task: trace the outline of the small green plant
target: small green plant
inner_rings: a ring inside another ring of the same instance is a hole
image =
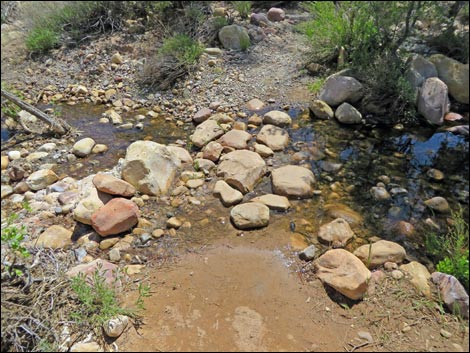
[[[59,34],[50,29],[42,28],[38,28],[31,31],[31,32],[26,39],[26,47],[29,51],[34,52],[44,52],[53,48],[57,46],[59,42]]]
[[[315,94],[318,93],[323,86],[325,81],[325,78],[316,78],[313,83],[309,84],[308,87],[309,91]]]
[[[143,310],[144,308],[144,303],[143,298],[148,297],[150,297],[150,285],[144,285],[141,283],[140,282],[138,287],[139,295],[139,296],[136,302],[136,307],[137,305],[138,309]]]
[[[104,323],[117,315],[135,316],[132,310],[123,308],[118,304],[116,289],[116,284],[119,279],[116,275],[116,281],[112,284],[107,283],[101,267],[98,267],[90,278],[81,272],[78,276],[72,278],[72,282],[71,287],[80,302],[80,310],[72,313],[71,318],[81,323],[86,323],[90,325],[94,328],[99,328]]]
[[[425,238],[425,247],[427,252],[437,263],[436,267],[437,271],[452,275],[457,278],[468,291],[469,289],[469,243],[468,224],[463,217],[462,210],[451,213],[452,224],[449,230],[446,234],[442,235],[431,233]]]
[[[211,23],[213,28],[217,31],[224,27],[228,25],[229,23],[226,17],[217,16],[217,17],[212,18]]]
[[[6,223],[2,224],[1,233],[1,240],[2,244],[7,244],[14,253],[14,259],[16,259],[16,253],[25,258],[30,256],[29,250],[25,248],[22,243],[27,235],[28,234],[27,227],[24,225],[18,226],[13,223],[20,217],[16,213],[12,213],[7,219]],[[15,275],[20,276],[24,273],[19,269],[13,267],[13,265],[8,265],[7,269],[9,273],[12,268]],[[24,201],[23,208],[29,212],[31,209],[28,203]],[[15,260],[13,260],[12,263],[13,264]]]
[[[204,47],[199,43],[194,40],[188,36],[183,34],[178,34],[164,40],[163,44],[159,51],[159,56],[163,57],[167,56],[175,58],[179,64],[186,65],[194,65],[198,60],[200,56],[204,51]]]
[[[249,37],[245,37],[243,35],[240,39],[240,47],[242,51],[245,51],[250,47],[251,43]]]
[[[249,16],[251,11],[252,3],[251,1],[232,1],[232,4],[237,12],[238,12],[241,18],[245,19]]]

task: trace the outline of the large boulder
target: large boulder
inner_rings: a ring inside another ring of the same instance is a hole
[[[266,226],[269,224],[269,215],[270,217],[269,209],[266,205],[259,203],[253,202],[239,205],[233,207],[230,213],[231,219],[235,226],[239,229],[247,229],[258,228]]]
[[[420,91],[418,98],[418,111],[431,125],[442,125],[444,121],[444,116],[449,110],[448,88],[445,83],[435,76],[425,81]]]
[[[217,170],[217,176],[223,178],[228,184],[237,189],[244,194],[253,190],[255,186],[260,179],[266,172],[266,166],[265,162],[257,153],[246,150],[236,150],[225,155],[220,159],[220,163]]]
[[[130,197],[135,194],[136,190],[132,185],[125,181],[117,178],[111,175],[99,173],[93,179],[93,183],[98,190],[112,195],[116,195],[126,197]]]
[[[280,195],[293,198],[308,198],[313,196],[315,177],[311,170],[298,166],[289,165],[272,170],[272,184],[274,193]]]
[[[416,53],[409,61],[408,68],[405,74],[405,76],[412,87],[416,91],[416,96],[420,87],[421,87],[425,80],[431,77],[437,77],[438,73],[436,68],[434,64],[420,55]]]
[[[165,146],[151,141],[137,141],[128,146],[122,169],[122,178],[134,186],[139,191],[144,194],[155,195],[166,194],[172,183],[178,168],[181,164],[180,159]]]
[[[237,25],[231,25],[225,26],[219,31],[218,37],[220,41],[225,49],[244,50],[250,46],[250,40],[248,32],[244,27]]]
[[[439,286],[440,296],[450,310],[454,313],[460,315],[467,320],[469,319],[469,297],[461,283],[453,276],[451,275],[439,272],[434,272],[431,276],[434,283]]]
[[[364,89],[362,84],[354,78],[352,77],[337,75],[332,75],[327,78],[321,90],[320,91],[318,99],[323,101],[327,104],[331,106],[337,106],[345,102],[354,103],[358,101],[363,97],[364,93]]]
[[[119,234],[130,229],[138,223],[138,219],[140,216],[139,210],[136,204],[129,200],[122,198],[115,198],[96,211],[91,217],[92,225],[95,230],[99,235],[104,236]]]
[[[341,218],[338,218],[333,221],[322,225],[319,230],[318,236],[319,240],[332,245],[336,247],[344,247],[350,239],[354,237],[354,234],[350,227],[348,222]]]
[[[292,121],[291,117],[286,113],[281,111],[271,111],[267,113],[266,113],[263,118],[263,123],[265,124],[269,124],[281,127],[286,127],[291,125]]]
[[[380,240],[370,245],[369,244],[361,246],[354,251],[354,254],[370,268],[374,268],[378,267],[382,265],[386,262],[391,262],[400,263],[404,260],[406,256],[406,252],[404,248],[400,245],[394,242],[384,240]]]
[[[357,257],[345,250],[341,249],[334,249],[326,252],[314,262],[316,274],[320,280],[352,300],[358,300],[362,298],[366,292],[368,287],[368,282],[371,277],[371,273]]]
[[[217,122],[216,120],[211,119],[205,121],[196,127],[195,132],[191,136],[191,140],[195,146],[202,148],[204,146],[209,142],[216,139],[224,134],[224,131]]]
[[[272,125],[268,124],[263,126],[263,127],[260,131],[257,136],[256,141],[262,143],[266,145],[274,151],[281,151],[288,145],[289,141],[289,135],[286,130],[279,127]]]
[[[469,64],[464,64],[440,54],[435,54],[428,59],[436,66],[439,78],[447,85],[450,95],[460,103],[469,104]]]

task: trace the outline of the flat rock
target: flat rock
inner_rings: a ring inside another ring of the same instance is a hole
[[[250,141],[252,137],[251,134],[245,131],[239,130],[231,130],[223,135],[218,141],[222,146],[226,146],[231,147],[235,149],[246,149],[248,141]]]
[[[239,229],[249,229],[265,227],[269,224],[269,209],[266,205],[259,203],[254,202],[238,205],[233,207],[230,213],[231,219],[235,226]]]
[[[111,175],[99,173],[93,178],[93,183],[99,191],[113,195],[121,196],[126,197],[131,197],[135,194],[136,190],[134,186],[123,180],[117,178]]]
[[[55,249],[63,249],[72,244],[72,231],[69,230],[59,225],[53,225],[48,228],[42,233],[40,235],[37,240],[34,244],[40,247],[43,247]]]
[[[191,140],[195,146],[202,148],[204,146],[209,142],[218,138],[224,134],[224,131],[216,121],[211,119],[205,121],[196,127],[195,132],[191,136]]]
[[[255,111],[260,110],[264,107],[264,103],[260,100],[255,98],[246,103],[246,106],[249,111],[250,110]]]
[[[357,300],[362,299],[368,288],[368,282],[371,277],[371,273],[357,257],[345,250],[341,249],[334,249],[326,252],[314,262],[316,274],[320,280],[352,300]]]
[[[273,170],[271,175],[274,194],[282,195],[293,198],[308,198],[313,196],[315,178],[311,170],[298,166],[289,165],[282,167]]]
[[[212,112],[212,110],[208,108],[201,108],[193,117],[193,121],[197,123],[201,123],[205,121],[211,116]]]
[[[98,271],[101,276],[105,279],[105,283],[113,287],[119,287],[121,284],[119,278],[117,277],[118,273],[118,266],[109,262],[105,260],[100,259],[96,259],[88,263],[78,265],[72,268],[65,273],[70,278],[83,274],[91,280],[95,272]]]
[[[446,213],[450,212],[450,208],[448,203],[446,199],[442,197],[434,197],[425,201],[424,200],[424,204],[433,210],[442,213]]]
[[[257,197],[256,197],[250,200],[250,202],[258,202],[264,204],[273,210],[284,211],[285,211],[291,207],[291,205],[287,197],[273,194],[267,194]]]
[[[341,218],[345,220],[352,226],[359,225],[363,223],[363,219],[361,215],[360,215],[349,207],[343,204],[336,203],[334,204],[328,204],[324,206],[326,211],[327,215],[333,218]]]
[[[243,200],[243,194],[239,191],[233,188],[224,181],[220,180],[216,182],[213,192],[215,195],[219,196],[224,206],[228,207],[237,204]]]
[[[386,262],[402,263],[406,256],[406,252],[404,248],[400,245],[394,242],[389,241],[385,240],[381,240],[376,242],[371,245],[368,244],[361,246],[354,251],[354,254],[370,268],[374,268],[378,267],[382,265]]]
[[[262,143],[266,145],[274,151],[282,151],[288,145],[289,141],[289,136],[288,131],[282,128],[269,124],[263,126],[257,136],[256,141]]]
[[[223,146],[218,142],[214,141],[210,141],[204,148],[203,151],[203,158],[206,159],[216,162],[218,161],[223,150]]]
[[[292,120],[290,116],[286,113],[281,111],[271,111],[267,113],[266,113],[263,118],[263,123],[265,124],[269,124],[281,127],[286,127],[291,125],[292,124]]]

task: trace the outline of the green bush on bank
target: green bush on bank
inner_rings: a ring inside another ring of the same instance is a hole
[[[403,77],[405,66],[406,54],[402,48],[402,44],[413,34],[418,20],[427,18],[436,11],[436,2],[429,1],[413,2],[390,1],[386,2],[376,1],[359,2],[355,1],[342,1],[334,2],[306,2],[302,5],[314,16],[313,20],[299,24],[298,29],[306,35],[309,40],[311,48],[310,62],[336,67],[340,48],[344,48],[347,55],[344,66],[353,69],[356,75],[365,85],[368,89],[363,102],[363,109],[368,111],[367,107],[380,105],[383,111],[394,115],[393,119],[408,122],[415,116],[414,98],[410,84]],[[454,13],[446,16],[457,16]]]
[[[452,223],[447,233],[443,234],[429,233],[425,239],[425,247],[427,252],[435,262],[437,271],[452,275],[457,278],[468,291],[469,289],[469,231],[468,224],[463,216],[462,209],[458,212],[452,212],[451,217]]]

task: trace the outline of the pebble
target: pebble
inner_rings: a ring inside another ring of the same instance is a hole
[[[443,329],[441,329],[440,332],[441,336],[446,337],[444,338],[448,338],[452,337],[452,333],[449,332]]]

